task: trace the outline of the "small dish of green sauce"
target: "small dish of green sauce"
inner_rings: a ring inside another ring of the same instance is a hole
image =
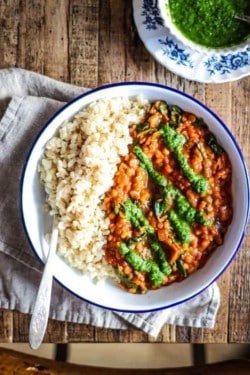
[[[247,23],[234,18],[235,14],[244,15],[250,15],[250,0],[169,0],[166,6],[170,14],[172,22],[182,35],[194,43],[204,47],[217,49],[231,47],[245,42],[250,36],[250,25]]]

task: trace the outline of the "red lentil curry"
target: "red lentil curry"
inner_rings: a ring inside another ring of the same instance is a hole
[[[185,112],[177,106],[168,104],[162,101],[155,101],[142,122],[131,127],[130,132],[134,142],[129,147],[129,152],[120,162],[114,178],[114,184],[106,196],[104,204],[110,219],[110,233],[107,240],[106,259],[115,269],[119,279],[119,285],[132,293],[144,293],[148,290],[155,289],[174,282],[179,282],[204,265],[210,255],[223,241],[224,236],[232,219],[231,166],[228,156],[202,119],[191,113]]]

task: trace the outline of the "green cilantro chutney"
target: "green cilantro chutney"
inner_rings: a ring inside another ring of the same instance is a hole
[[[248,23],[234,19],[234,14],[250,15],[250,0],[169,0],[168,6],[173,23],[184,36],[195,43],[206,47],[215,48],[220,48],[229,47],[241,43],[249,37],[250,33],[250,27]]]

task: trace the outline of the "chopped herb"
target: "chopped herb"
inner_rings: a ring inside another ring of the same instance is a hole
[[[125,243],[129,246],[135,243],[141,242],[146,236],[146,232],[145,231],[142,235],[135,237],[130,238],[130,239]]]
[[[203,119],[198,119],[200,118],[196,119],[193,123],[192,121],[192,125],[198,127],[206,129],[208,128],[207,124],[205,123]]]
[[[182,115],[183,113],[183,111],[179,106],[175,105],[171,105],[169,106],[170,114],[171,116]]]
[[[208,191],[209,185],[207,179],[203,176],[199,174],[194,172],[192,168],[189,165],[180,148],[181,147],[176,147],[174,150],[174,155],[184,175],[189,181],[194,190],[199,194],[203,194]]]
[[[124,242],[121,242],[119,247],[120,251],[121,254],[124,255],[125,259],[136,271],[148,273],[149,277],[149,278],[152,282],[154,286],[160,286],[164,280],[165,276],[161,271],[156,263],[152,260],[147,260],[145,259],[133,250],[128,247]]]
[[[122,205],[123,210],[125,214],[126,219],[131,222],[134,227],[139,230],[142,230],[142,227],[145,227],[146,232],[150,234],[150,233],[153,234],[154,233],[154,229],[153,228],[149,223],[147,219],[144,215],[141,209],[132,200],[128,199]]]
[[[165,252],[162,248],[158,240],[155,232],[153,227],[151,226],[141,210],[137,205],[130,200],[127,200],[123,205],[125,213],[126,218],[130,221],[133,226],[134,224],[134,217],[136,217],[136,223],[138,222],[144,226],[146,232],[139,236],[140,237],[135,237],[127,241],[127,243],[122,242],[120,246],[120,250],[121,254],[125,255],[127,247],[135,242],[141,241],[147,233],[150,246],[153,251],[154,255],[158,261],[160,268],[164,274],[168,275],[171,271],[171,267],[169,265],[167,261]]]
[[[153,133],[157,131],[157,128],[151,128],[147,129],[139,133],[138,138],[140,136],[144,136],[144,135]]]
[[[182,118],[183,110],[179,107],[175,105],[171,105],[173,106],[169,106],[169,113],[170,121],[169,123],[170,127],[177,128],[180,124],[182,120]]]
[[[174,150],[175,148],[183,145],[186,143],[186,139],[183,135],[178,133],[168,125],[163,125],[161,128],[161,132],[164,142],[166,145],[170,150]]]
[[[119,266],[115,268],[115,271],[120,281],[123,285],[129,289],[136,289],[134,290],[138,291],[138,285],[132,281],[131,282],[130,277],[133,275],[127,275],[121,271],[120,267]]]
[[[185,269],[183,261],[181,257],[177,259],[176,264],[177,269],[180,274],[184,277],[188,276],[187,275],[186,269]]]
[[[149,123],[147,122],[145,122],[141,124],[138,124],[136,127],[137,132],[141,132],[147,129],[149,125]]]
[[[168,116],[168,107],[166,102],[162,101],[161,100],[159,107],[158,105],[157,109],[161,114],[166,116],[167,114]]]
[[[155,202],[154,203],[154,207],[153,205],[155,215],[157,216],[155,217],[160,217],[164,214],[166,206],[164,201],[157,201]]]
[[[188,163],[182,152],[181,148],[186,141],[186,138],[181,134],[180,134],[169,126],[165,125],[161,127],[161,132],[163,140],[167,147],[173,152],[176,159],[184,175],[189,181],[194,189],[198,194],[203,194],[207,191],[209,186],[207,181],[205,177],[199,174],[195,173]]]
[[[217,140],[215,136],[211,133],[209,133],[206,137],[206,142],[207,144],[216,155],[219,156],[224,150],[217,142]]]
[[[165,213],[172,207],[181,218],[191,224],[195,222],[207,226],[211,226],[212,222],[204,217],[204,213],[195,208],[193,208],[187,199],[180,191],[180,190],[173,185],[169,184],[169,185],[165,187],[159,196],[160,199],[165,208],[164,213]]]
[[[187,222],[183,220],[179,217],[175,211],[171,210],[169,211],[168,212],[168,216],[171,224],[176,234],[177,239],[181,242],[179,243],[185,243],[189,244],[191,239],[191,231],[190,227]]]
[[[154,167],[152,162],[148,157],[143,151],[140,146],[136,145],[133,149],[133,153],[137,156],[140,162],[140,165],[147,171],[150,176],[158,185],[162,186],[166,186],[167,184],[167,182],[164,176],[159,173]]]
[[[181,197],[179,194],[176,198],[175,203],[175,208],[179,215],[184,219],[190,224],[191,224],[195,221],[196,213],[196,209],[190,206],[189,202],[187,201],[185,197]]]
[[[159,266],[162,272],[167,276],[171,274],[172,273],[172,269],[166,258],[166,256],[165,252],[162,248],[156,236],[150,236],[149,242],[154,254],[157,259],[159,263]]]

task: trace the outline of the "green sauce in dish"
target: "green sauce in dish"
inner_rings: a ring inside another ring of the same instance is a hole
[[[233,18],[235,14],[250,15],[250,0],[169,0],[168,5],[172,21],[179,31],[188,39],[202,46],[213,48],[221,48],[228,47],[239,44],[248,38],[250,34],[250,27],[248,23]]]
[[[187,161],[182,153],[181,147],[186,141],[185,137],[177,132],[169,126],[163,125],[161,131],[164,142],[170,150],[171,149],[174,153],[174,155],[184,175],[190,182],[195,191],[199,194],[204,194],[208,189],[209,185],[207,180],[201,175],[195,173],[189,165]]]

